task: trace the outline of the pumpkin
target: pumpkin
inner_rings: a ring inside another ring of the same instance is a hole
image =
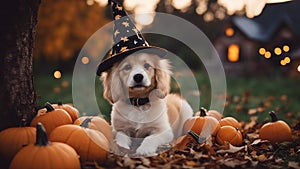
[[[97,130],[104,134],[104,135],[108,140],[109,142],[113,141],[114,137],[112,131],[112,129],[108,122],[104,119],[98,116],[83,116],[79,118],[74,122],[74,124],[79,125],[85,120],[87,119],[88,121],[88,128],[92,129]]]
[[[66,125],[60,126],[54,129],[50,135],[50,140],[52,141],[56,141],[65,143],[69,145],[75,149],[79,155],[80,156],[80,160],[82,163],[89,162],[93,162],[95,161],[100,164],[104,162],[106,159],[108,154],[109,146],[108,140],[106,138],[102,133],[96,130],[87,128],[88,127],[89,119],[85,119],[80,126],[76,125]]]
[[[207,116],[210,116],[216,118],[218,121],[222,119],[223,118],[223,114],[220,113],[216,110],[211,110],[207,111],[205,108],[201,107],[201,109],[203,109],[206,113]],[[197,116],[200,116],[201,112],[202,111],[198,111],[198,113],[197,111],[195,115]]]
[[[72,120],[73,123],[76,119],[80,118],[79,117],[79,112],[76,108],[69,104],[62,104],[62,102],[58,102],[57,104],[51,104],[51,106],[55,109],[62,109],[66,111],[70,116]],[[38,110],[37,116],[43,115],[47,113],[47,109],[45,108],[43,108]],[[51,103],[46,103],[46,105],[49,104]]]
[[[6,129],[0,132],[0,161],[8,165],[14,156],[22,147],[35,142],[36,136],[36,128],[32,127],[25,127],[24,125],[25,119],[22,119],[22,124],[21,122],[20,127],[15,127]]]
[[[232,144],[230,145],[238,146],[242,145],[243,139],[243,137],[241,133],[238,129],[231,126],[222,126],[218,132],[216,138],[217,143],[221,145],[227,144],[226,143],[226,142]]]
[[[206,114],[209,116],[211,116],[215,118],[219,121],[223,118],[223,114],[220,113],[216,110],[209,110],[209,112],[208,110]]]
[[[241,125],[235,118],[231,117],[226,117],[224,118],[219,121],[221,126],[231,126],[240,130],[241,132],[242,128]]]
[[[260,128],[259,133],[259,137],[260,139],[269,140],[272,144],[279,143],[286,141],[291,141],[292,139],[291,129],[287,123],[281,120],[278,120],[276,115],[274,111],[272,111],[268,113],[271,117],[271,122],[269,122],[265,124]]]
[[[61,109],[65,110],[70,116],[71,117],[73,122],[77,119],[79,118],[79,111],[74,107],[68,104],[62,104],[62,102],[59,102],[56,104],[51,105],[56,109],[58,108]]]
[[[204,108],[201,108],[200,111],[200,116],[195,116],[188,119],[186,121],[183,128],[185,135],[190,129],[198,135],[200,135],[202,131],[207,131],[212,134],[211,135],[215,136],[220,128],[220,125],[218,120],[213,117],[209,116],[207,116]]]
[[[16,154],[11,163],[9,169],[24,169],[41,168],[45,169],[56,168],[65,168],[80,169],[80,162],[78,156],[76,152],[73,148],[66,144],[57,142],[49,142],[46,134],[45,129],[41,123],[37,123],[36,128],[36,140],[35,144],[31,144],[23,148]]]
[[[72,120],[70,116],[65,110],[61,109],[54,109],[52,105],[50,103],[46,103],[45,107],[47,111],[45,114],[38,116],[37,116],[32,120],[31,125],[32,126],[36,126],[38,122],[41,122],[44,126],[48,134],[49,135],[52,131],[55,128],[61,125],[68,124],[72,124]]]

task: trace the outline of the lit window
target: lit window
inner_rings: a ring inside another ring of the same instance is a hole
[[[233,36],[234,34],[234,29],[232,28],[228,28],[225,30],[225,34],[229,37]]]
[[[240,47],[236,44],[231,44],[230,46],[229,44],[228,51],[228,57],[227,55],[228,61],[232,62],[236,62],[239,61],[240,49]]]

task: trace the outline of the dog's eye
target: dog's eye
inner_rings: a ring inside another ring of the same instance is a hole
[[[131,66],[129,64],[125,66],[124,69],[125,70],[130,70],[131,68]]]
[[[147,69],[151,67],[151,65],[147,63],[145,63],[144,66],[145,69]]]

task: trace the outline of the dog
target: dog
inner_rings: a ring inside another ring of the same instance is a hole
[[[193,110],[189,104],[177,94],[169,94],[170,88],[170,76],[171,74],[169,61],[154,54],[147,53],[140,51],[129,55],[121,61],[117,63],[110,69],[102,73],[101,78],[104,90],[103,95],[112,105],[111,122],[116,144],[126,149],[130,149],[134,138],[139,138],[143,140],[136,150],[136,154],[143,155],[148,155],[155,154],[159,146],[171,142],[183,134],[183,126],[185,121],[193,115]]]

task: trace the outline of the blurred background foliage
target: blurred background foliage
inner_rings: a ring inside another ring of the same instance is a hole
[[[34,81],[37,94],[37,100],[40,107],[42,107],[46,101],[55,102],[61,101],[65,103],[72,103],[72,75],[75,62],[80,51],[84,44],[93,33],[106,24],[112,21],[112,17],[111,12],[106,0],[70,0],[66,1],[54,0],[46,0],[41,3],[37,27],[36,42],[34,52]],[[150,36],[146,35],[146,38],[151,44],[159,46],[166,46],[183,59],[189,67],[193,70],[199,86],[200,92],[191,92],[191,98],[199,96],[201,101],[200,106],[209,107],[211,98],[217,101],[224,96],[227,100],[225,103],[225,115],[231,115],[243,120],[249,120],[249,116],[256,115],[262,116],[261,120],[265,120],[268,110],[276,110],[280,112],[280,117],[292,121],[292,119],[299,118],[300,111],[298,103],[300,100],[300,96],[296,89],[300,79],[283,75],[279,70],[268,76],[261,75],[257,72],[249,76],[227,76],[227,80],[228,94],[224,93],[217,96],[211,96],[208,76],[203,65],[198,58],[187,46],[176,40],[168,38],[158,38],[156,34]],[[244,1],[244,4],[238,4],[234,7],[228,6],[225,0],[167,0],[163,1],[157,0],[146,1],[134,0],[124,0],[124,7],[131,13],[137,13],[140,11],[148,12],[146,10],[170,13],[183,18],[189,21],[195,25],[206,34],[208,38],[212,41],[220,35],[222,30],[230,17],[238,15],[252,17],[260,13],[251,11],[249,6],[253,5],[256,1]],[[97,96],[99,107],[107,119],[109,119],[110,109],[109,103],[102,98],[102,86],[100,81],[97,77],[95,80],[96,87],[95,91]],[[172,81],[172,91],[177,92],[180,88],[177,83]],[[100,112],[89,112],[81,109],[81,114],[95,115]],[[89,60],[81,61],[88,64]],[[136,24],[142,29],[143,25]],[[103,44],[108,43],[104,41]]]

